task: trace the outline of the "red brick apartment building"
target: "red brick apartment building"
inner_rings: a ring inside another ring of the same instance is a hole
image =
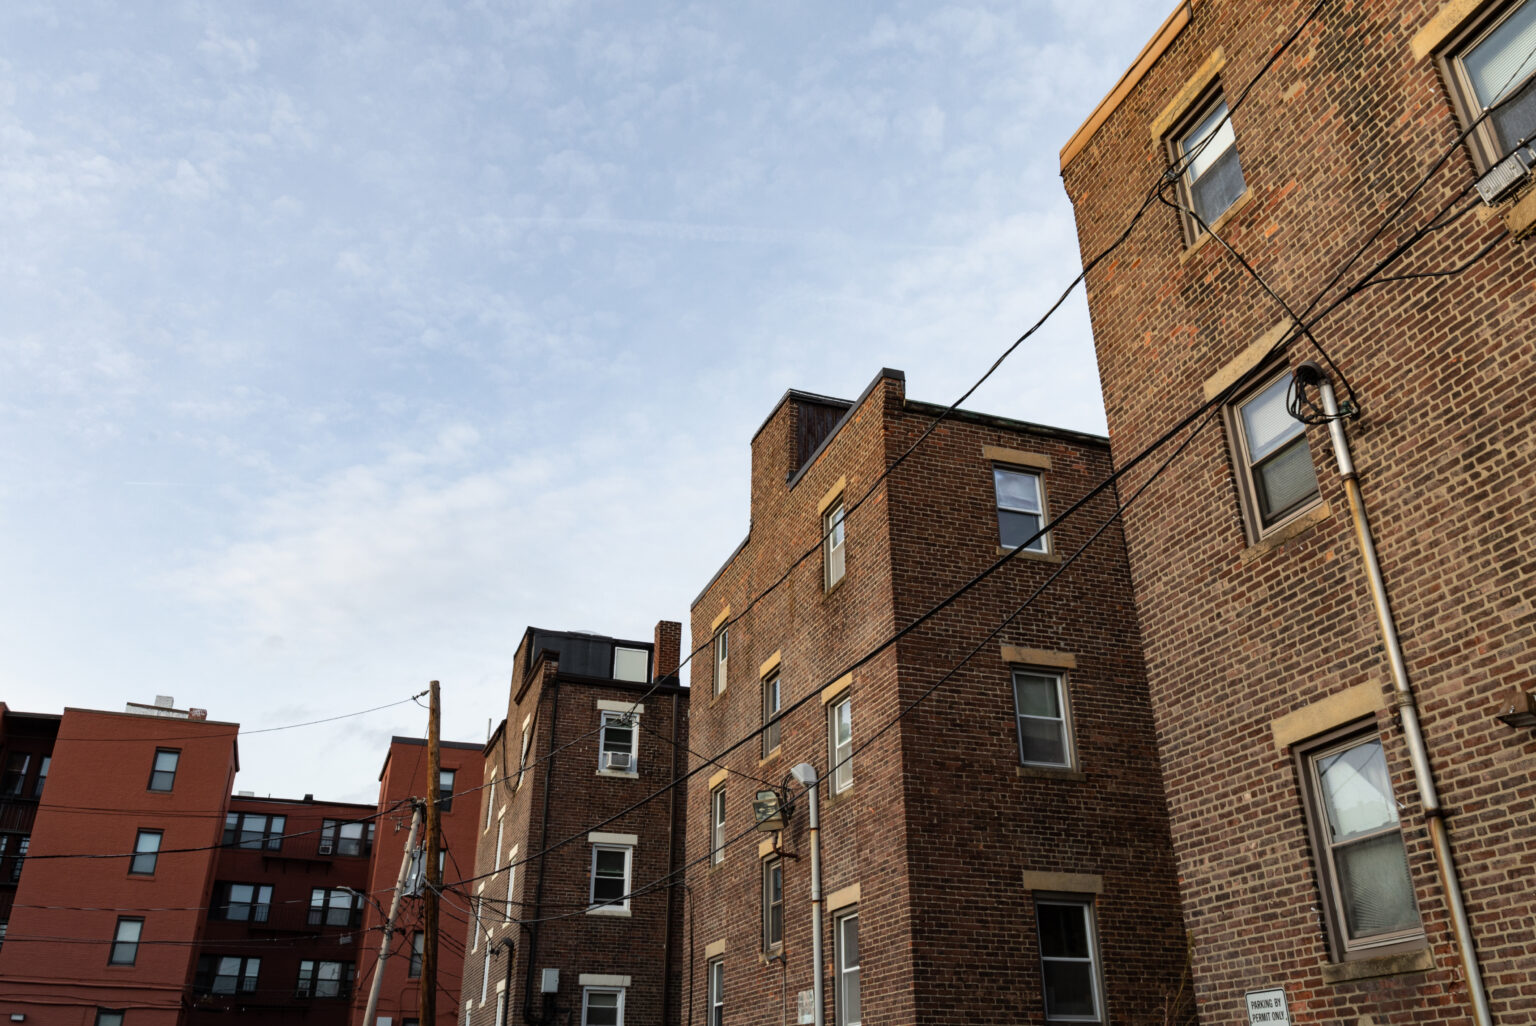
[[[372,958],[358,971],[359,955],[378,944],[376,906],[389,901],[402,843],[388,844],[399,808],[230,794],[238,764],[236,724],[211,721],[165,700],[153,706],[130,705],[127,714],[67,708],[62,715],[21,713],[0,706],[0,1009],[14,1022],[54,1026],[210,1026],[237,1018],[257,1024],[340,1026],[349,1021],[355,984],[368,981]],[[442,827],[450,852],[472,847],[473,796],[463,814],[445,813]],[[454,745],[443,766],[458,767],[464,787],[478,784],[477,746]],[[399,983],[382,995],[381,1015],[415,1015],[415,989]],[[386,791],[389,803],[425,787],[425,764],[399,775]],[[456,990],[461,963],[447,949],[442,954],[444,986]],[[395,947],[402,976],[409,963],[409,934],[399,935]],[[375,860],[377,831],[385,831],[385,858]],[[416,743],[397,738],[390,755]],[[405,915],[419,914],[417,901],[407,901]]]
[[[1536,213],[1526,141],[1536,129],[1536,0],[1205,1],[1181,4],[1061,154],[1085,262],[1111,246],[1161,178],[1174,209],[1155,202],[1123,244],[1089,270],[1087,290],[1115,460],[1122,467],[1171,427],[1207,408],[1214,419],[1128,516],[1126,530],[1201,1016],[1206,1023],[1525,1024],[1536,1022],[1536,741],[1532,712],[1536,508],[1536,286],[1531,243],[1519,241]],[[1302,339],[1290,341],[1289,316],[1227,249],[1228,243],[1303,320],[1342,301]],[[1323,381],[1359,414],[1330,421]],[[1379,578],[1358,529],[1357,508],[1366,511]],[[1353,475],[1341,474],[1336,434],[1352,453]]]
[[[685,997],[681,969],[684,951],[682,878],[686,789],[667,786],[686,772],[688,690],[677,681],[681,624],[662,621],[651,643],[529,627],[515,654],[507,713],[485,747],[478,850],[472,875],[446,877],[444,914],[457,914],[468,929],[460,1013],[464,1026],[505,1026],[509,1023],[614,1026],[679,1022]]]
[[[1110,473],[1109,448],[1104,438],[969,412],[955,412],[882,480],[943,409],[906,398],[904,375],[886,369],[852,402],[790,390],[752,439],[750,534],[693,604],[693,680],[689,871],[692,937],[689,1024],[809,1022],[814,1000],[810,833],[805,789],[790,769],[809,762],[820,787],[825,1022],[839,1024],[1161,1023],[1181,1005],[1184,937],[1123,541],[1115,525],[1071,563],[1066,562],[1117,507],[1111,490],[1041,537],[1037,531]],[[1009,552],[1015,554],[980,585],[860,666],[858,661]],[[765,790],[794,805],[782,832],[757,832],[753,801]],[[1022,614],[989,639],[1028,595],[1066,567]]]

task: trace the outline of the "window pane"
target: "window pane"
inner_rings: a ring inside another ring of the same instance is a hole
[[[1313,464],[1306,441],[1302,437],[1256,468],[1255,480],[1261,512],[1266,522],[1282,515],[1318,493],[1318,488]]]
[[[1214,221],[1231,206],[1243,193],[1245,186],[1236,148],[1232,147],[1222,154],[1212,167],[1191,186],[1194,208],[1202,220],[1208,224]]]
[[[1498,136],[1500,155],[1511,151],[1524,140],[1536,134],[1536,78],[1533,78],[1510,100],[1498,109],[1491,118]]]
[[[1397,824],[1398,817],[1380,741],[1375,738],[1344,751],[1320,758],[1317,763],[1332,841],[1336,843]]]
[[[1029,542],[1027,547],[1029,551],[1045,551],[1045,541],[1043,535],[1032,542],[1028,541],[1040,530],[1042,523],[1041,518],[1034,514],[1021,513],[999,509],[998,513],[1000,544],[1007,548],[1017,548]]]
[[[1517,9],[1462,59],[1478,100],[1484,107],[1491,106],[1512,86],[1518,85],[1536,69],[1536,17],[1536,4],[1525,3]]]
[[[1059,704],[1058,683],[1055,678],[1032,674],[1015,674],[1015,691],[1020,715],[1059,718],[1061,714]]]
[[[1019,722],[1021,741],[1021,760],[1027,762],[1063,765],[1067,762],[1061,721],[1023,717]]]
[[[619,995],[614,992],[588,992],[587,997],[586,1022],[589,1026],[617,1026],[619,1019]]]
[[[1187,173],[1191,181],[1199,179],[1225,154],[1234,147],[1235,137],[1231,120],[1228,116],[1228,105],[1223,101],[1217,104],[1185,138],[1181,145],[1181,155],[1188,158]]]
[[[1352,937],[1362,938],[1412,929],[1418,926],[1419,920],[1400,832],[1393,831],[1387,834],[1343,846],[1334,851],[1341,895],[1349,932]]]
[[[1066,1016],[1078,1016],[1091,1017],[1095,1014],[1093,970],[1091,962],[1071,962],[1045,961],[1043,968],[1046,1010],[1049,1017]]]
[[[1041,902],[1038,907],[1039,925],[1042,955],[1047,958],[1089,958],[1091,953],[1087,928],[1086,909],[1079,905],[1049,904]]]
[[[1038,477],[1034,474],[994,468],[994,481],[998,506],[1010,509],[1037,514],[1041,512],[1041,506]]]
[[[1287,408],[1287,397],[1292,377],[1287,373],[1241,406],[1242,425],[1250,460],[1256,463],[1280,448],[1287,442],[1303,434],[1305,426],[1293,417]]]
[[[628,753],[632,750],[632,732],[633,728],[620,717],[605,718],[602,742],[602,751],[612,751]]]
[[[647,650],[622,647],[614,647],[614,679],[635,682],[646,682],[649,676],[648,657]]]

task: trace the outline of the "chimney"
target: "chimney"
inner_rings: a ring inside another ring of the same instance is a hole
[[[657,622],[654,633],[654,651],[653,655],[654,677],[658,680],[669,677],[677,677],[679,667],[682,626],[679,622],[663,620]]]

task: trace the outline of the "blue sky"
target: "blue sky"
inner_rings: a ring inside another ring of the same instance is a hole
[[[1048,303],[1081,265],[1057,152],[1168,12],[1130,0],[945,4],[235,3],[9,2],[0,15],[0,447],[0,696],[15,709],[116,708],[163,693],[254,730],[395,701],[442,679],[446,737],[479,741],[504,710],[512,649],[526,624],[647,638],[657,618],[686,620],[689,601],[747,530],[748,438],[786,387],[853,397],[882,365],[905,369],[913,398],[949,403]],[[243,740],[241,789],[370,801],[387,736],[422,733],[425,715],[411,705],[344,722]],[[967,405],[988,412],[1093,431],[1104,430],[1085,307],[1080,294]]]

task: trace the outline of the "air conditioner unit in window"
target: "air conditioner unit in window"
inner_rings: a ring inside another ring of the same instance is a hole
[[[604,751],[602,765],[604,769],[629,772],[633,769],[633,756],[629,752],[611,751]]]
[[[1532,167],[1532,158],[1528,149],[1520,146],[1476,181],[1475,186],[1485,204],[1492,204],[1504,196],[1526,178]]]
[[[321,842],[318,847],[318,851],[320,855],[333,855],[333,844],[324,842]]]

